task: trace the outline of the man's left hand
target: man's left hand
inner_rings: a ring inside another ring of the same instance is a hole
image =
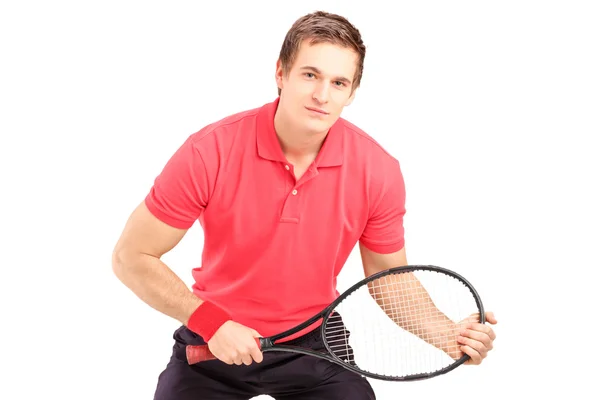
[[[493,343],[496,338],[496,334],[490,326],[479,322],[465,321],[467,323],[461,325],[462,329],[458,333],[459,335],[457,339],[461,351],[470,356],[470,359],[465,362],[465,365],[479,365],[487,355],[489,351],[493,349]],[[485,312],[485,321],[491,324],[495,325],[497,321],[492,312]]]

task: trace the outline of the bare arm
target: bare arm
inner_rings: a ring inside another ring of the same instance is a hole
[[[397,267],[408,265],[405,247],[395,253],[385,254],[377,253],[369,249],[360,242],[359,246],[365,277],[371,276],[375,273],[392,268]]]
[[[369,284],[369,290],[371,295],[382,309],[396,324],[431,344],[443,350],[455,359],[461,356],[456,339],[458,331],[455,323],[445,316],[434,304],[429,295],[414,274],[410,273],[386,276],[383,281],[375,280]],[[404,248],[397,252],[388,254],[381,254],[373,252],[361,244],[360,249],[365,275],[370,276],[377,272],[391,268],[407,265],[406,253]],[[415,317],[424,314],[430,315],[427,320]]]
[[[116,276],[143,301],[155,309],[181,322],[186,324],[190,316],[202,301],[189,290],[186,285],[160,258],[179,243],[187,231],[171,227],[159,220],[150,213],[143,201],[131,214],[114,249],[112,259],[112,267]]]

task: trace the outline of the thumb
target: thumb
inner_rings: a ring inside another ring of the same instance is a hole
[[[486,321],[492,324],[496,324],[497,322],[497,321],[493,313],[494,312],[487,312],[485,313]]]
[[[254,337],[259,338],[263,336],[256,331],[257,330],[251,329],[251,332]]]
[[[251,330],[251,331],[254,337],[254,339],[258,348],[261,349],[261,344],[259,338],[263,337],[256,331],[252,329]]]

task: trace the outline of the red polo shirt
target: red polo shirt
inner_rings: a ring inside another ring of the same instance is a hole
[[[391,253],[404,248],[403,218],[405,211],[405,189],[399,163],[374,140],[354,125],[341,118],[333,125],[316,159],[300,180],[296,181],[292,166],[285,159],[274,130],[274,116],[278,103],[278,99],[259,108],[235,114],[210,125],[191,135],[175,153],[159,175],[146,199],[146,205],[157,218],[174,227],[188,229],[197,219],[205,232],[201,265],[192,271],[195,282],[192,289],[198,297],[215,303],[229,312],[235,321],[254,329],[265,337],[291,328],[318,313],[337,297],[336,278],[358,240],[377,253]]]

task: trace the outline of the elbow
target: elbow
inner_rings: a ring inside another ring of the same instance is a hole
[[[112,267],[112,271],[119,279],[122,274],[124,262],[123,261],[123,256],[121,251],[117,249],[113,250],[111,263]]]
[[[123,282],[126,277],[127,273],[131,268],[132,263],[130,262],[131,258],[127,251],[121,248],[114,248],[112,255],[112,271],[117,278]]]

